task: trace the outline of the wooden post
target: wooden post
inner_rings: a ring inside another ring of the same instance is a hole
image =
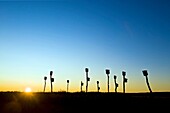
[[[118,83],[116,81],[117,76],[115,74],[114,76],[115,88],[115,93],[117,93]]]
[[[152,92],[148,79],[148,74],[147,70],[144,70],[142,71],[144,76],[145,76],[146,80],[146,83],[151,94]]]
[[[86,76],[86,92],[88,92],[88,83],[90,80],[90,78],[88,76],[89,69],[87,68],[85,68]]]
[[[98,93],[100,89],[99,82],[100,81],[97,81],[97,91]]]
[[[80,89],[82,93],[82,87],[84,84],[81,80],[81,86]]]
[[[106,71],[107,76],[107,80],[108,90],[108,94],[109,92],[109,78],[110,70],[108,69],[104,70]]]
[[[43,92],[45,92],[46,84],[47,77],[45,75],[44,80],[44,88]]]
[[[125,83],[127,83],[127,78],[125,78],[126,72],[124,71],[122,71],[123,79],[123,93],[125,93]]]
[[[67,91],[68,93],[69,84],[69,80],[67,80]]]
[[[54,82],[54,78],[52,78],[53,71],[50,71],[50,76],[51,88],[51,92],[53,92],[53,87],[52,82]]]

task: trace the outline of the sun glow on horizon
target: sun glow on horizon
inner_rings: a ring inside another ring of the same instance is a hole
[[[25,88],[25,92],[28,92],[26,93],[31,92],[32,92],[31,88],[30,87],[26,87],[28,88]]]

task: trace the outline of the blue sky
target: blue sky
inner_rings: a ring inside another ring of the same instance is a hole
[[[28,1],[0,2],[0,60],[0,85],[3,86],[0,90],[17,90],[22,91],[25,87],[29,86],[35,91],[42,91],[44,82],[42,77],[48,76],[47,80],[49,81],[49,71],[53,69],[55,78],[54,87],[54,91],[66,90],[66,80],[70,79],[70,91],[80,91],[80,81],[85,82],[85,75],[84,68],[88,66],[90,70],[89,75],[91,79],[89,86],[89,91],[96,91],[96,81],[99,80],[101,87],[101,91],[107,91],[105,69],[108,68],[111,70],[110,86],[111,84],[110,90],[114,91],[113,75],[117,75],[119,84],[118,91],[122,93],[122,78],[121,71],[126,71],[128,80],[126,92],[144,92],[148,91],[147,87],[145,83],[145,79],[141,72],[144,69],[148,69],[149,73],[149,78],[153,91],[170,91],[169,82],[170,78],[169,74],[170,60],[170,22],[170,7],[169,9],[170,2],[167,0],[57,0],[55,1]],[[49,83],[47,85],[47,89],[49,89]]]

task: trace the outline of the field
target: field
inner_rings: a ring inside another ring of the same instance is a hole
[[[87,113],[95,112],[93,113],[102,112],[103,110],[104,113],[109,112],[136,112],[134,113],[141,112],[156,112],[161,111],[162,113],[170,110],[170,93],[166,92],[152,93],[153,94],[147,93],[99,93],[95,92],[81,93],[80,92],[74,93],[59,92],[49,93],[33,93],[13,92],[1,92],[0,95],[0,113],[74,113],[89,112]]]

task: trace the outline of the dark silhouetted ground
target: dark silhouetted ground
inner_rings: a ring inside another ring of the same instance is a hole
[[[161,113],[168,112],[170,111],[170,93],[151,93],[153,94],[147,93],[124,93],[126,94],[120,93],[99,93],[95,92],[83,93],[66,93],[62,92],[50,93],[33,93],[11,92],[1,92],[0,95],[0,113],[82,113],[87,112],[85,113],[90,113],[95,112],[93,113],[101,112],[105,113],[126,112],[130,113],[147,112],[145,113],[151,112],[151,113],[160,111]]]

